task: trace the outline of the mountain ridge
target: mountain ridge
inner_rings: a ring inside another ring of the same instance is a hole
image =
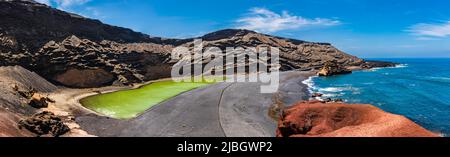
[[[144,33],[136,32],[128,28],[120,27],[102,23],[100,20],[87,18],[76,14],[63,11],[53,8],[44,4],[38,3],[32,0],[0,0],[0,16],[3,22],[0,25],[1,31],[6,35],[20,37],[15,39],[21,42],[32,41],[36,44],[29,47],[30,49],[39,48],[49,41],[54,40],[61,41],[71,35],[75,35],[79,37],[89,39],[93,41],[98,41],[107,40],[124,43],[137,42],[149,42],[161,44],[178,40],[158,37],[153,37]],[[30,30],[27,32],[23,32],[20,30]],[[24,35],[32,36],[28,38]]]
[[[199,37],[183,39],[174,39],[154,37],[125,28],[104,24],[98,20],[90,19],[71,13],[59,10],[31,0],[0,0],[0,42],[0,66],[19,65],[37,73],[53,83],[71,87],[96,87],[114,84],[123,84],[138,83],[156,79],[170,77],[171,68],[179,59],[171,58],[171,50],[178,46],[193,48],[195,39],[202,39],[204,47],[218,47],[224,51],[227,47],[237,47],[248,48],[266,46],[276,47],[280,49],[280,62],[282,71],[295,70],[319,70],[327,61],[335,61],[344,66],[367,68],[383,66],[393,66],[393,64],[368,62],[355,56],[343,52],[328,43],[311,42],[295,39],[291,39],[264,34],[249,30],[237,29],[225,29],[209,33]],[[204,65],[210,62],[199,59],[198,62]],[[248,65],[242,64],[234,64],[235,67]],[[208,72],[213,69],[203,69]]]

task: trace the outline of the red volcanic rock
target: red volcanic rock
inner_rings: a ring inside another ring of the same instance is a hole
[[[391,114],[383,111],[382,110],[371,105],[367,105],[355,104],[353,105],[337,103],[325,103],[318,101],[311,101],[309,102],[301,102],[285,110],[284,111],[279,121],[277,132],[276,131],[277,137],[438,137],[438,135],[427,130],[416,124],[403,116]]]

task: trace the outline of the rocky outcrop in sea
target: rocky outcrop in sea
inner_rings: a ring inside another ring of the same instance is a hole
[[[347,74],[352,73],[352,71],[341,65],[334,61],[329,61],[325,63],[322,68],[318,73],[319,76],[329,76],[343,74]]]

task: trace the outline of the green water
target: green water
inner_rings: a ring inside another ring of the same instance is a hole
[[[137,89],[120,91],[111,93],[97,95],[85,98],[79,101],[83,106],[103,115],[114,118],[121,119],[126,119],[133,118],[141,114],[145,111],[153,106],[158,104],[164,101],[180,94],[187,91],[214,83],[210,81],[196,82],[184,82],[164,81],[149,84]]]

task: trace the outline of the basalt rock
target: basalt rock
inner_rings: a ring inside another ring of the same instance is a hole
[[[36,99],[34,98],[31,100],[30,101],[29,105],[35,108],[47,108],[48,106],[47,99],[43,98]]]
[[[13,88],[14,91],[17,91],[18,94],[27,99],[33,98],[32,97],[36,92],[36,90],[32,88],[31,88],[28,90],[24,91],[19,89],[17,85],[16,84]]]
[[[276,134],[279,137],[435,137],[439,136],[425,129],[406,118],[402,116],[387,113],[373,106],[369,105],[353,104],[324,103],[319,101],[312,101],[310,102],[301,102],[284,110],[278,124],[278,128]]]
[[[33,107],[38,109],[42,108],[46,108],[48,107],[48,103],[54,103],[55,101],[47,97],[40,94],[34,94],[31,98],[30,102],[28,104]]]
[[[321,93],[313,93],[311,97],[315,98],[318,97],[322,97],[324,95]]]
[[[46,44],[37,54],[36,65],[43,75],[49,77],[49,79],[56,83],[71,87],[98,87],[110,85],[115,81],[119,79],[123,84],[138,83],[150,80],[152,77],[157,79],[162,77],[155,77],[152,72],[151,67],[165,65],[170,66],[168,62],[170,46],[165,46],[148,43],[146,44],[122,44],[110,41],[103,41],[99,43],[91,41],[87,39],[81,39],[75,36],[71,36],[59,43],[52,41]]]
[[[339,98],[335,99],[329,98],[327,98],[322,101],[320,102],[325,103],[344,103],[345,101],[344,100]]]
[[[364,69],[368,69],[380,67],[394,67],[398,65],[397,63],[388,62],[380,61],[367,61],[363,64],[359,66],[363,68]]]
[[[318,73],[319,76],[330,76],[343,74],[347,74],[352,73],[352,71],[348,69],[334,61],[329,61],[325,63],[323,67]]]
[[[53,136],[58,137],[70,131],[70,128],[66,125],[63,122],[61,118],[57,116],[50,112],[42,112],[37,114],[36,114],[24,120],[19,121],[19,128],[24,128],[40,136],[49,134]]]

